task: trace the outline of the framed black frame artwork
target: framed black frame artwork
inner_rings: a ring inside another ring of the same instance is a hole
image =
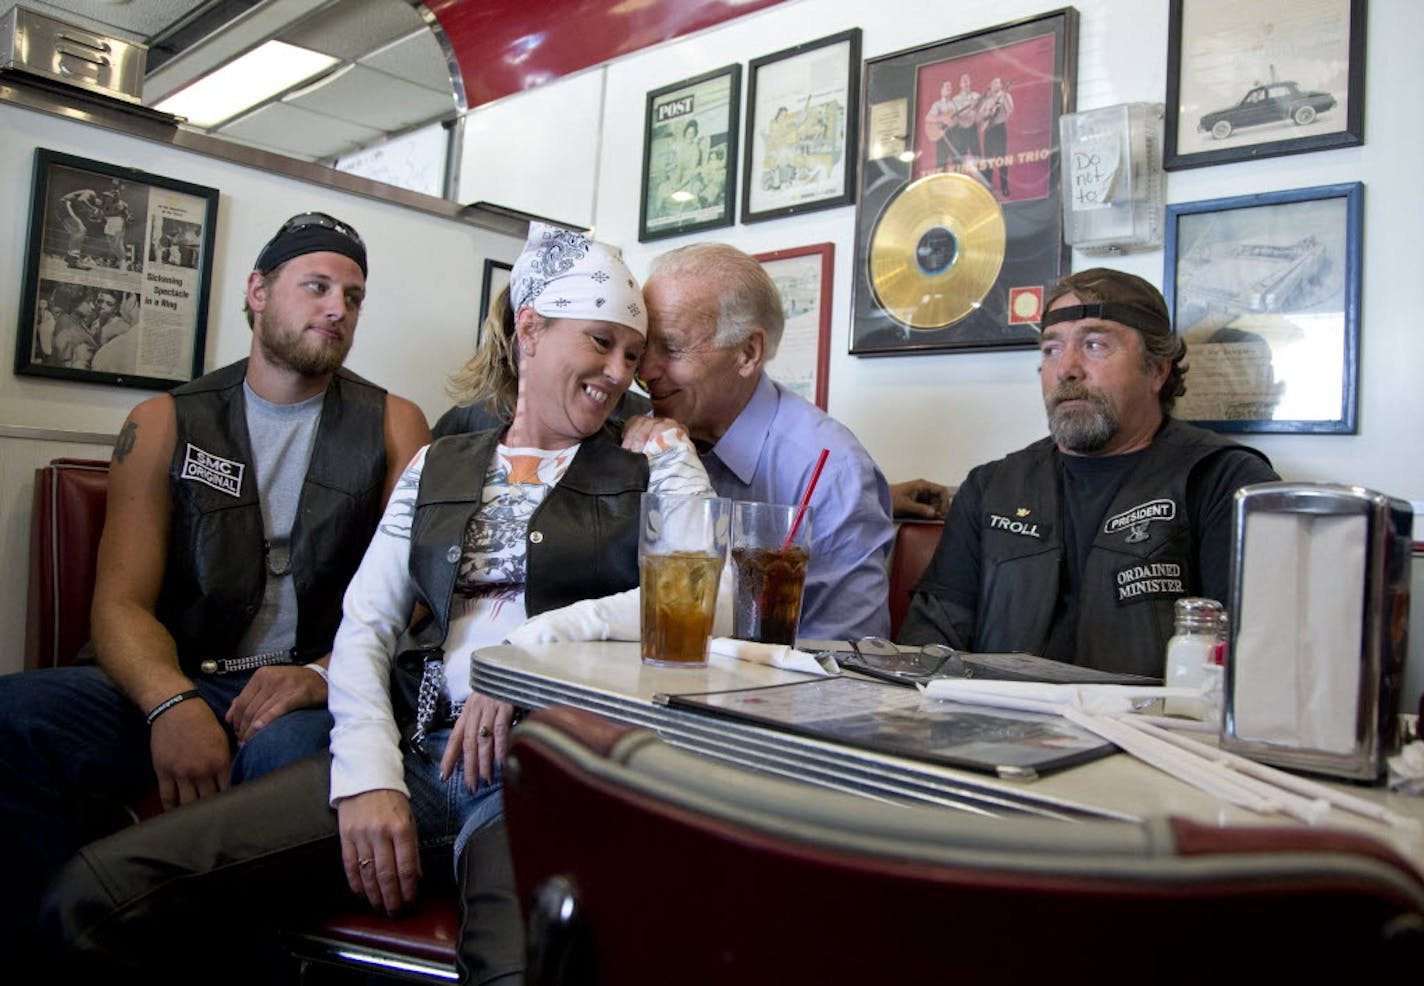
[[[652,91],[647,94],[640,204],[639,241],[644,242],[732,225],[735,214],[735,182],[738,154],[741,66],[734,64]]]
[[[1163,167],[1175,170],[1357,145],[1364,142],[1364,113],[1366,1],[1360,0],[1171,0],[1169,15],[1168,74]]]
[[[1348,183],[1168,205],[1164,292],[1176,329],[1187,344],[1186,393],[1178,398],[1173,415],[1222,432],[1356,433],[1360,334],[1362,183]]]
[[[1045,292],[1067,268],[1069,253],[1063,234],[1059,117],[1074,110],[1073,70],[1076,63],[1077,11],[1067,8],[867,61],[862,92],[860,196],[856,220],[851,352],[860,355],[1029,348],[1036,344]]]
[[[28,239],[15,360],[15,373],[148,389],[168,389],[202,374],[219,193],[216,189],[41,148],[36,150]]]
[[[856,28],[758,58],[749,63],[747,120],[743,171],[742,222],[749,223],[852,204],[855,194],[861,31]]]

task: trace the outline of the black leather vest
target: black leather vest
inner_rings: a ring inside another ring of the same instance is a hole
[[[248,361],[243,360],[175,389],[176,443],[170,470],[171,514],[168,559],[156,614],[175,639],[183,668],[191,673],[202,659],[230,657],[261,604],[266,576],[265,537],[246,419],[243,386]],[[329,652],[340,619],[343,595],[381,515],[387,467],[384,431],[385,391],[346,370],[339,370],[328,387],[292,530],[291,567],[299,610],[294,660],[305,663]]]
[[[1214,433],[1169,419],[1115,496],[1086,555],[1081,581],[1075,655],[1077,665],[1160,677],[1165,646],[1173,631],[1173,604],[1177,597],[1198,594],[1197,552],[1186,488],[1194,466],[1225,448],[1244,448]],[[1002,459],[995,467],[982,495],[981,542],[983,553],[975,646],[980,652],[1021,651],[1043,654],[1057,603],[1064,548],[1056,470],[1057,449],[1049,438]]]
[[[646,456],[621,449],[615,431],[608,427],[583,442],[563,476],[533,512],[526,534],[525,611],[530,615],[635,587],[640,583],[637,558],[640,496],[648,487],[649,467]],[[427,452],[416,503],[409,567],[419,600],[430,610],[432,616],[415,631],[416,643],[423,648],[439,647],[447,635],[451,602],[465,530],[480,505],[486,474],[501,433],[500,429],[478,433],[453,435],[437,440]]]

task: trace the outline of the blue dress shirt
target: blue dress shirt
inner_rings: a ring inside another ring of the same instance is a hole
[[[751,399],[721,439],[702,458],[716,493],[727,498],[796,505],[809,481],[822,447],[831,451],[811,501],[812,545],[798,635],[809,638],[843,640],[865,635],[889,636],[887,562],[893,538],[889,488],[880,470],[849,429],[763,374]]]

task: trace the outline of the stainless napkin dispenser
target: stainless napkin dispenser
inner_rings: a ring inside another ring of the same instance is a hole
[[[1407,638],[1413,512],[1408,502],[1358,487],[1277,482],[1247,486],[1235,494],[1230,611],[1231,617],[1221,746],[1266,764],[1373,782],[1383,773],[1404,676]]]

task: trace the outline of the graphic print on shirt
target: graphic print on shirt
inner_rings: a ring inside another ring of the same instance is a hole
[[[490,586],[523,586],[526,576],[526,539],[532,514],[571,464],[578,447],[550,452],[536,449],[513,449],[500,445],[496,450],[482,495],[481,505],[464,532],[461,557],[456,577],[456,591],[464,595],[487,594]]]

